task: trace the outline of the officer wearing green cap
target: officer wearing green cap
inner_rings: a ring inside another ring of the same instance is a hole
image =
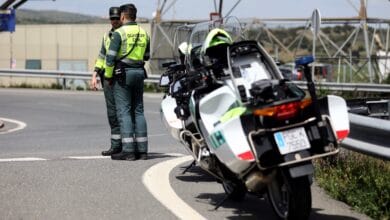
[[[104,79],[105,64],[105,60],[110,42],[112,33],[121,26],[120,15],[119,7],[111,7],[109,10],[109,16],[112,26],[111,30],[104,34],[101,49],[95,64],[95,69],[92,77],[91,86],[93,90],[97,90],[97,74],[100,78],[102,83],[106,103],[108,120],[111,130],[111,145],[110,149],[102,152],[102,156],[109,156],[115,153],[121,152],[121,143],[120,128],[116,113],[114,94],[113,88],[108,85],[108,81]]]
[[[143,89],[145,74],[143,67],[144,61],[149,59],[149,50],[150,40],[148,35],[145,30],[138,25],[135,21],[136,20],[137,10],[134,4],[127,4],[120,7],[121,15],[122,27],[116,30],[112,35],[111,41],[106,58],[106,65],[105,78],[113,80],[114,94],[120,126],[122,142],[122,152],[111,155],[111,159],[126,160],[132,161],[138,159],[147,159],[148,140],[147,135],[147,127],[144,115],[143,93]]]

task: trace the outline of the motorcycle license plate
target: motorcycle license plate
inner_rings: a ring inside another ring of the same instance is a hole
[[[274,133],[274,137],[277,144],[279,150],[282,155],[283,155],[301,150],[310,148],[310,144],[306,133],[304,127],[299,127],[301,128],[296,128],[284,131]]]

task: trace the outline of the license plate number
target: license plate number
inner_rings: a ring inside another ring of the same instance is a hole
[[[284,131],[274,133],[274,138],[277,144],[279,150],[282,155],[310,148],[310,144],[306,133],[304,127],[299,127],[301,128],[296,128]]]

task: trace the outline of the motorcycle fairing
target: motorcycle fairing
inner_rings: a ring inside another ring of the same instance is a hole
[[[228,85],[226,85],[219,88],[202,98],[199,103],[199,112],[201,120],[199,121],[200,129],[211,152],[217,155],[218,159],[227,164],[228,168],[235,173],[239,173],[248,168],[254,160],[246,135],[242,129],[243,125],[239,116],[244,113],[237,103],[237,97]],[[240,109],[238,114],[229,117],[225,115],[235,109]]]
[[[219,123],[222,116],[233,106],[234,106],[237,101],[237,99],[233,91],[227,86],[222,86],[209,94],[205,96],[200,100],[199,105],[199,110],[200,116],[208,132],[211,132],[214,128],[216,123]]]
[[[170,128],[169,132],[176,140],[180,140],[179,134],[183,128],[183,126],[182,122],[177,116],[174,110],[177,106],[176,100],[169,95],[167,95],[163,100],[161,104],[161,108],[160,112],[163,123],[167,126],[165,127]]]

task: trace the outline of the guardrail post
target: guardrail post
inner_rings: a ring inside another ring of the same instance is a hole
[[[388,112],[388,118],[386,119],[390,120],[390,98],[388,101],[388,109],[387,114]]]
[[[66,78],[62,78],[62,90],[65,90],[66,88]]]

